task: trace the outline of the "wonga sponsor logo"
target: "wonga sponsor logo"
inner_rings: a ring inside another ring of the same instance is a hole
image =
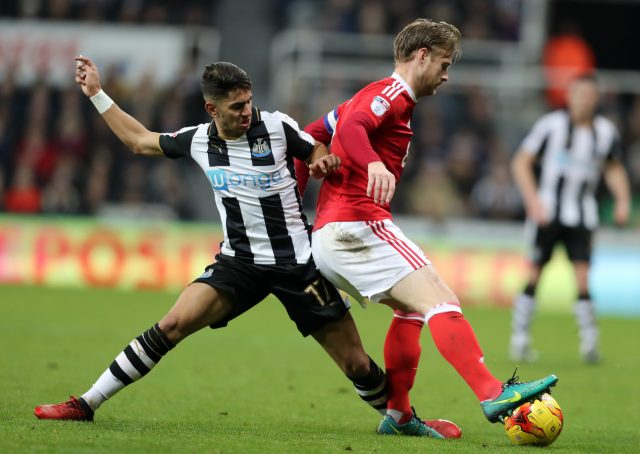
[[[221,190],[228,191],[230,187],[241,186],[245,186],[251,188],[257,188],[265,190],[270,188],[274,184],[282,181],[282,176],[279,171],[272,173],[238,173],[224,170],[224,169],[207,170],[207,175],[214,190]]]

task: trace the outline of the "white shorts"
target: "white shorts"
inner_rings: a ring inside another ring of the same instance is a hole
[[[337,287],[350,294],[362,304],[366,298],[376,302],[389,297],[388,292],[393,286],[413,271],[431,264],[419,247],[405,236],[399,228],[390,220],[376,221],[336,222],[327,224],[312,233],[312,251],[314,260],[321,273]]]

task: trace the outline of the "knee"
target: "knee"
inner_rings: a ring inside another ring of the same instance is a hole
[[[342,366],[343,372],[349,379],[353,381],[353,380],[367,376],[370,372],[370,360],[367,354],[363,352],[358,352],[347,357]]]
[[[431,298],[421,301],[415,305],[415,309],[411,311],[420,314],[428,319],[432,312],[436,307],[440,308],[446,305],[461,307],[462,305],[460,301],[456,295],[452,292],[445,295],[441,295],[438,299]]]
[[[176,344],[186,337],[186,333],[184,331],[181,327],[178,318],[174,314],[170,313],[161,319],[159,323],[159,327],[163,334],[172,342]]]

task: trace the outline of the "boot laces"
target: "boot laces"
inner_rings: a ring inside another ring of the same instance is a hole
[[[503,384],[503,389],[516,384],[520,384],[521,383],[519,378],[516,374],[518,367],[517,365],[511,377]]]
[[[70,399],[66,402],[63,403],[64,406],[71,408],[83,410],[79,402],[75,397],[71,396],[70,395]]]

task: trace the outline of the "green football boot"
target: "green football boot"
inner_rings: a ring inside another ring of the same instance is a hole
[[[388,435],[394,435],[417,436],[430,437],[438,439],[444,439],[445,437],[436,430],[428,426],[415,414],[415,411],[412,407],[413,413],[412,418],[407,423],[399,424],[388,414],[382,419],[377,429],[377,434]]]
[[[546,392],[550,392],[550,388],[556,384],[558,380],[557,376],[553,374],[538,380],[523,383],[518,381],[519,377],[515,376],[515,370],[513,376],[502,385],[503,391],[498,397],[481,402],[481,408],[486,418],[493,423],[500,421],[523,403],[533,400]]]

